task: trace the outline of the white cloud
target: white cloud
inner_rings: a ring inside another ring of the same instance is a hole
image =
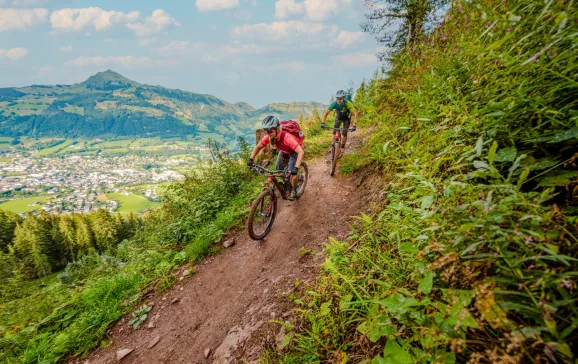
[[[7,58],[13,61],[18,60],[23,58],[28,54],[28,50],[24,48],[18,48],[6,49],[0,48],[0,59],[3,58]]]
[[[44,23],[48,15],[48,10],[43,8],[27,9],[0,8],[0,32],[19,30],[22,30]]]
[[[377,59],[375,53],[365,52],[358,52],[352,53],[347,54],[337,55],[333,57],[334,62],[348,67],[355,67],[368,65],[373,64],[377,64]]]
[[[196,0],[196,6],[199,11],[213,11],[229,9],[237,7],[239,4],[239,0]]]
[[[145,37],[151,34],[155,34],[160,32],[167,27],[172,25],[175,26],[180,26],[180,24],[173,18],[167,14],[163,9],[157,9],[153,11],[151,16],[147,17],[144,22],[140,22],[130,23],[126,25],[127,28],[133,30],[137,36]]]
[[[323,21],[330,17],[338,14],[344,10],[346,11],[348,7],[352,5],[352,0],[306,0],[297,2],[296,0],[278,0],[275,4],[275,16],[279,19],[284,19],[293,15],[306,14],[308,18],[314,21]]]
[[[276,18],[280,19],[284,19],[294,14],[297,14],[305,12],[305,3],[296,3],[295,0],[278,0],[275,4],[275,14]]]
[[[107,11],[97,7],[92,7],[88,8],[67,8],[58,10],[53,12],[50,17],[50,21],[53,29],[67,31],[80,31],[86,28],[93,28],[98,31],[109,29],[113,24],[120,23],[127,23],[137,21],[141,14],[137,11],[133,11],[129,13],[114,11]]]
[[[258,39],[273,42],[285,42],[289,43],[298,41],[302,37],[306,37],[309,42],[317,40],[323,40],[336,35],[338,30],[337,26],[329,26],[318,23],[310,23],[302,21],[288,21],[284,22],[274,22],[270,24],[263,23],[250,25],[245,25],[233,28],[231,32],[232,36],[236,38],[241,38]]]
[[[80,56],[74,60],[66,63],[68,65],[80,67],[93,66],[113,65],[120,66],[125,68],[142,67],[148,67],[153,66],[155,62],[154,62],[148,57],[120,56],[113,56],[103,57],[99,56],[93,57]]]
[[[338,35],[335,41],[335,45],[341,47],[341,48],[345,48],[354,43],[363,40],[364,36],[364,32],[359,32],[341,31]]]
[[[69,46],[64,46],[59,48],[59,51],[62,52],[69,52],[73,50],[71,49],[73,49],[71,45],[67,45]]]
[[[294,72],[298,72],[302,71],[306,69],[306,65],[305,63],[300,61],[283,63],[275,65],[274,64],[274,68],[282,70],[286,70]]]

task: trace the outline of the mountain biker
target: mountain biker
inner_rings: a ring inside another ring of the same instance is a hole
[[[321,127],[324,128],[327,117],[332,110],[336,110],[336,118],[334,124],[334,128],[341,128],[343,122],[342,141],[341,147],[343,151],[346,144],[348,131],[351,121],[351,114],[353,114],[353,124],[352,131],[356,130],[358,114],[352,102],[346,99],[346,93],[342,90],[338,90],[335,95],[336,100],[330,105],[327,110],[323,113]],[[337,131],[333,130],[333,135],[335,135]]]
[[[296,198],[298,179],[298,172],[303,160],[304,154],[304,150],[302,142],[293,135],[286,131],[282,130],[279,119],[271,115],[264,118],[259,129],[264,129],[267,133],[254,148],[247,163],[249,167],[255,166],[254,159],[261,150],[270,143],[274,148],[279,150],[279,153],[275,169],[279,170],[284,159],[289,158],[288,166],[288,170],[291,174],[291,183],[292,189],[288,197],[292,202]]]

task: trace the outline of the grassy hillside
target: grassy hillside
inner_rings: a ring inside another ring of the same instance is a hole
[[[61,137],[70,139],[83,137],[118,138],[195,135],[202,133],[216,133],[227,140],[235,140],[239,136],[245,136],[253,134],[252,125],[266,113],[274,113],[284,118],[298,118],[301,113],[310,113],[315,103],[276,104],[257,110],[245,103],[230,104],[213,96],[142,84],[132,81],[113,71],[99,72],[82,83],[71,85],[41,86],[37,85],[21,88],[0,88],[0,134],[5,136],[54,137]]]
[[[570,2],[536,2],[527,0],[508,2],[455,2],[442,23],[418,41],[410,55],[404,50],[394,56],[389,73],[376,75],[359,89],[354,102],[363,112],[362,125],[374,127],[363,152],[342,158],[343,171],[379,175],[384,183],[381,205],[373,216],[361,216],[349,239],[342,241],[331,239],[325,247],[326,261],[316,283],[290,296],[298,307],[299,317],[295,323],[285,323],[287,334],[280,349],[264,353],[262,362],[456,363],[574,362],[578,354],[578,283],[578,169],[577,165],[578,65],[576,61],[577,8]]]

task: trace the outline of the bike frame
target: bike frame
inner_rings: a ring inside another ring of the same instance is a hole
[[[268,169],[258,165],[256,165],[252,168],[260,174],[268,175],[267,179],[270,184],[267,188],[272,190],[273,192],[276,187],[280,193],[281,197],[286,200],[288,196],[283,182],[279,181],[279,178],[285,177],[286,171],[282,170],[268,170]]]

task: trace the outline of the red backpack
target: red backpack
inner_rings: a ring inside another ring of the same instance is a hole
[[[298,139],[300,144],[303,144],[303,140],[305,139],[305,135],[302,131],[298,122],[294,120],[288,120],[286,121],[281,121],[280,124],[283,132],[284,131],[290,133]]]

